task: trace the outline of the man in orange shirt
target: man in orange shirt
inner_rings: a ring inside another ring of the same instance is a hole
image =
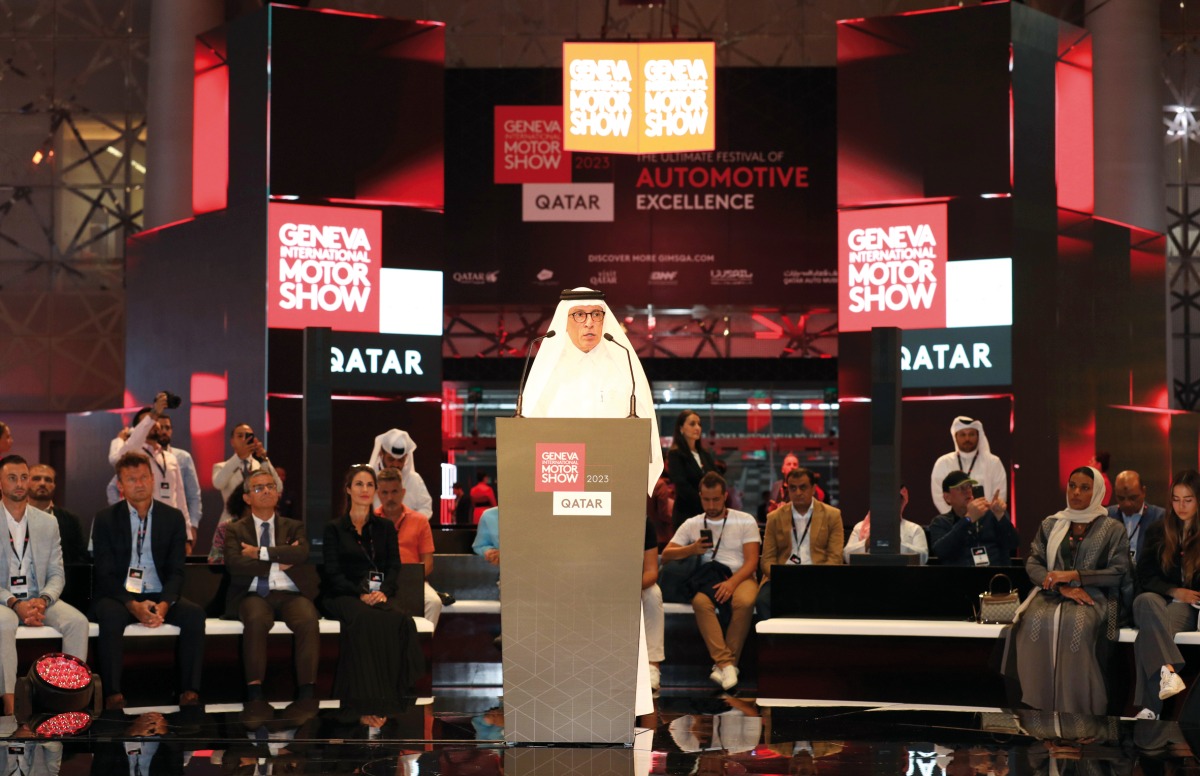
[[[378,475],[376,492],[381,504],[382,517],[393,522],[397,530],[398,541],[401,563],[422,563],[424,567],[424,616],[436,628],[443,605],[438,594],[427,581],[433,569],[434,544],[429,519],[421,513],[405,506],[404,501],[405,492],[400,471],[393,468],[385,468]]]

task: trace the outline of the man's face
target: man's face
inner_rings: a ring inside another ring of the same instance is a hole
[[[794,455],[787,455],[784,459],[782,464],[781,471],[783,477],[786,481],[787,474],[800,467],[798,458]]]
[[[380,456],[385,468],[394,468],[401,471],[409,459],[407,453],[399,456],[395,456],[385,451],[381,451]]]
[[[402,509],[405,491],[401,483],[396,480],[380,480],[376,491],[385,515],[398,515]]]
[[[30,471],[30,497],[40,502],[50,501],[53,497],[56,486],[54,470],[48,466],[42,465],[35,465]]]
[[[974,452],[978,444],[979,436],[978,431],[973,428],[965,428],[955,432],[955,438],[958,449],[964,453],[969,453]]]
[[[1117,504],[1121,512],[1126,515],[1134,515],[1141,511],[1144,505],[1146,492],[1145,488],[1137,478],[1118,477],[1114,487]]]
[[[964,482],[951,488],[943,493],[944,498],[955,512],[961,514],[965,512],[968,504],[972,501],[972,485],[968,482]]]
[[[9,463],[0,468],[0,494],[6,502],[17,504],[24,502],[28,496],[29,478],[29,467],[25,464]]]
[[[273,513],[278,502],[280,495],[273,478],[269,475],[257,475],[251,475],[249,483],[249,490],[243,493],[243,499],[255,513],[261,515]]]
[[[253,446],[254,436],[254,430],[249,426],[244,424],[235,428],[231,440],[232,446],[236,454],[243,458],[249,455]]]
[[[812,503],[814,490],[810,478],[805,475],[798,477],[794,477],[787,480],[787,491],[792,505],[797,511],[802,513],[807,512]]]
[[[604,307],[597,305],[579,305],[570,308],[566,324],[568,335],[572,343],[580,350],[586,353],[593,349],[600,340],[603,327]],[[577,316],[583,318],[582,322],[574,320]],[[599,312],[599,321],[595,314]]]
[[[154,482],[149,465],[140,465],[122,469],[118,474],[118,482],[126,499],[134,503],[143,503],[152,499]]]
[[[723,516],[725,511],[726,495],[725,489],[719,485],[711,487],[707,487],[702,485],[699,490],[702,507],[708,519],[719,519]]]
[[[170,445],[172,439],[173,431],[172,423],[169,417],[164,416],[157,421],[157,437],[160,444],[166,446]]]

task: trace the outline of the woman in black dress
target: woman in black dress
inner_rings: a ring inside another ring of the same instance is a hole
[[[703,512],[699,496],[699,483],[704,474],[715,470],[715,459],[702,445],[702,430],[699,414],[685,409],[678,417],[675,426],[673,442],[668,452],[668,475],[675,489],[675,499],[672,515],[673,526],[677,530],[685,520]]]
[[[396,530],[391,522],[371,514],[376,487],[376,475],[371,467],[359,464],[350,468],[345,479],[345,507],[343,515],[325,528],[323,549],[324,557],[323,607],[329,616],[341,622],[339,661],[333,694],[335,698],[348,701],[391,701],[409,694],[415,681],[424,669],[423,658],[412,618],[399,611],[393,600],[398,591],[400,563]]]

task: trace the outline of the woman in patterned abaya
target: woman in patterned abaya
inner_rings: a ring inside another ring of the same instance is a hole
[[[1007,635],[1015,647],[1016,666],[1023,702],[1034,709],[1101,715],[1106,714],[1107,696],[1102,664],[1116,638],[1121,588],[1130,567],[1128,540],[1122,522],[1108,519],[1102,503],[1105,488],[1100,473],[1091,467],[1081,467],[1071,472],[1067,489],[1067,508],[1043,520],[1031,548],[1025,567],[1035,588],[1025,601]]]

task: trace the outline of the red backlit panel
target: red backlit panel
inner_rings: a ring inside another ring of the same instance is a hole
[[[1090,37],[1075,45],[1067,57],[1060,59],[1056,65],[1056,81],[1057,101],[1056,130],[1057,190],[1059,207],[1086,213],[1094,212],[1094,172],[1093,105]]]
[[[189,423],[191,436],[190,449],[194,459],[201,487],[210,489],[213,465],[225,460],[225,438],[226,410],[224,405],[228,397],[228,374],[193,373],[190,382],[191,409],[189,415]]]
[[[193,106],[193,135],[192,206],[195,215],[224,209],[227,205],[229,174],[229,67],[212,48],[198,41],[196,47]]]
[[[839,331],[865,331],[877,326],[892,326],[908,329],[938,329],[946,326],[945,269],[947,250],[947,221],[945,204],[926,205],[846,211],[839,213]]]
[[[379,284],[382,259],[381,212],[372,210],[270,203],[268,212],[268,327],[275,328],[329,327],[341,331],[379,332]]]
[[[532,183],[571,183],[571,153],[563,149],[562,110],[560,106],[494,106],[494,167],[493,180],[497,184]]]

